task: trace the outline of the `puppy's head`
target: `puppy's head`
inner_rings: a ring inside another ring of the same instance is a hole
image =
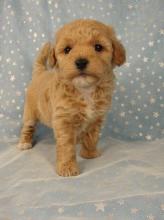
[[[118,66],[122,65],[125,61],[125,50],[123,46],[117,39],[112,27],[106,25],[101,23],[94,20],[83,20],[81,19],[65,25],[57,32],[56,41],[51,53],[51,65],[55,65],[55,63],[62,78],[70,81],[77,86],[82,87],[89,87],[95,84],[103,78],[108,76],[113,68],[117,65]]]

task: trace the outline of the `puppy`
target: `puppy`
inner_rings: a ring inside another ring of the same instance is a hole
[[[56,39],[53,45],[46,43],[41,50],[34,64],[32,81],[28,87],[26,97],[24,109],[23,126],[19,143],[18,148],[23,150],[32,148],[32,138],[36,123],[40,121],[46,125],[54,129],[54,133],[56,138],[56,170],[59,176],[73,176],[79,174],[79,168],[76,159],[76,144],[81,142],[81,156],[85,158],[94,158],[100,156],[100,154],[96,147],[98,141],[100,128],[106,113],[110,107],[114,88],[114,76],[113,71],[114,67],[122,65],[125,61],[125,50],[122,44],[117,39],[113,28],[97,21],[88,19],[88,20],[80,19],[65,25],[57,32]]]

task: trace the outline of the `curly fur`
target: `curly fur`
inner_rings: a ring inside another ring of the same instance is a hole
[[[76,144],[81,142],[81,156],[85,158],[94,158],[100,155],[96,147],[98,142],[99,132],[106,113],[110,107],[114,88],[114,80],[113,67],[122,65],[125,61],[125,49],[117,39],[112,27],[106,25],[94,20],[85,20],[81,19],[65,25],[57,33],[55,42],[51,45],[50,43],[46,43],[40,51],[34,64],[32,81],[28,87],[26,97],[24,109],[23,126],[18,147],[22,150],[32,148],[32,137],[35,127],[37,121],[40,121],[48,126],[53,128],[56,139],[56,170],[59,175],[64,176],[79,175],[79,169],[76,160]],[[84,70],[85,74],[81,76],[75,65],[75,60],[80,57],[88,58],[89,63],[86,69]],[[94,46],[98,43],[103,45],[103,51],[99,52],[95,51]],[[64,48],[69,45],[72,49],[69,54],[64,54]]]

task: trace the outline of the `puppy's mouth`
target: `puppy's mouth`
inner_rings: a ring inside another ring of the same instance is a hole
[[[86,88],[90,87],[94,85],[99,81],[98,77],[95,76],[95,75],[85,72],[80,72],[79,74],[74,77],[72,81],[75,86],[77,87]]]
[[[80,72],[78,76],[76,77],[84,77],[84,78],[88,76],[94,77],[92,75],[85,72]]]

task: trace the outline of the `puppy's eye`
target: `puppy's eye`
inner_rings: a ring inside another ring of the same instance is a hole
[[[68,46],[66,48],[65,46],[64,53],[67,54],[68,54],[72,48]]]
[[[101,52],[103,50],[103,46],[100,44],[95,44],[95,49],[96,51]]]

